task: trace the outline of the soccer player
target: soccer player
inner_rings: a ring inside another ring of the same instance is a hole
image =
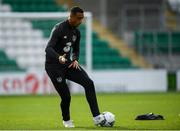
[[[66,127],[74,127],[73,121],[70,118],[70,105],[71,97],[69,89],[66,82],[66,79],[73,81],[83,86],[85,90],[85,94],[93,116],[93,118],[95,125],[102,125],[106,121],[105,120],[102,114],[100,114],[96,97],[95,89],[93,81],[92,81],[84,70],[79,64],[78,59],[79,59],[80,43],[80,31],[75,27],[78,27],[81,23],[84,17],[84,11],[79,7],[73,7],[71,9],[69,18],[65,21],[61,23],[56,24],[52,30],[48,43],[45,50],[46,54],[45,69],[61,99],[61,101],[60,105],[62,113],[63,121],[63,125]]]

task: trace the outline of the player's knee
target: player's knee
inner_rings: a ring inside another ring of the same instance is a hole
[[[90,79],[88,79],[84,81],[80,84],[84,87],[84,88],[86,92],[88,91],[92,92],[91,91],[95,89],[94,86],[94,82]]]
[[[71,96],[69,95],[65,97],[66,101],[70,102],[71,100]]]
[[[91,87],[94,87],[94,82],[90,79],[89,78],[89,82],[88,82]]]
[[[87,81],[87,85],[88,89],[94,89],[94,82],[90,79]]]
[[[65,95],[61,97],[62,101],[64,102],[68,102],[68,104],[71,100],[71,96],[69,95]]]

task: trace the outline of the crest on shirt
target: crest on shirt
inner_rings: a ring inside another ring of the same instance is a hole
[[[73,35],[72,37],[72,41],[75,42],[77,38],[76,35]]]
[[[62,82],[62,78],[61,77],[57,77],[57,82],[60,83]]]

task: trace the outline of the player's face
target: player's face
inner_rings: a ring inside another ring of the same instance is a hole
[[[78,26],[82,23],[84,16],[84,14],[82,13],[77,13],[72,15],[73,24],[76,28]]]

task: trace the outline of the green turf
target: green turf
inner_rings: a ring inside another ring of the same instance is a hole
[[[93,123],[89,108],[84,95],[73,95],[72,97],[71,106],[72,118],[74,121],[76,126],[75,130],[95,129],[100,130],[100,129],[107,130],[111,129],[118,130],[141,129],[180,129],[180,93],[124,93],[119,94],[99,94],[97,95],[101,111],[109,111],[114,113],[116,117],[116,122],[114,128],[108,128],[94,127]],[[61,116],[59,110],[59,103],[60,101],[58,96],[0,96],[0,129],[47,129],[51,130],[58,129],[65,129],[62,125]],[[135,116],[139,114],[147,113],[151,112],[165,116],[165,120],[143,121],[138,121],[134,120]]]

